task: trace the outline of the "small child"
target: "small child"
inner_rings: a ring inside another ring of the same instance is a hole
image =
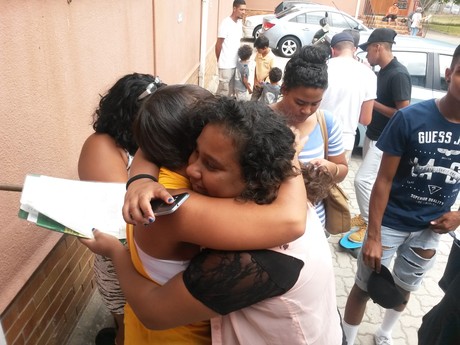
[[[249,74],[249,60],[252,54],[252,49],[250,45],[245,44],[238,49],[239,60],[237,63],[235,74],[235,96],[237,100],[248,100],[248,93],[252,95],[252,90],[251,85],[248,80]]]
[[[268,38],[261,34],[254,42],[254,47],[258,50],[255,59],[255,65],[254,82],[253,93],[251,99],[255,101],[259,99],[262,93],[262,87],[268,76],[270,70],[274,67],[275,61],[275,57],[273,53],[269,47],[269,42]]]
[[[263,83],[261,98],[260,96],[259,100],[267,104],[277,103],[280,93],[280,87],[279,82],[282,77],[282,73],[281,69],[277,67],[273,67],[269,73],[269,78],[270,82]]]

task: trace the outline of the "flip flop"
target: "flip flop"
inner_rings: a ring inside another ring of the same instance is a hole
[[[354,231],[350,231],[344,234],[344,235],[340,241],[339,242],[340,246],[346,249],[357,249],[362,247],[362,243],[358,243],[350,241],[348,237],[349,237],[349,235],[356,231],[356,230]]]

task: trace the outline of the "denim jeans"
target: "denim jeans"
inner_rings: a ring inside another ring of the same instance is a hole
[[[366,136],[364,141],[363,150],[363,160],[354,180],[354,184],[357,201],[361,215],[366,222],[368,222],[369,206],[370,195],[379,169],[383,152],[375,146],[376,141],[371,140]]]

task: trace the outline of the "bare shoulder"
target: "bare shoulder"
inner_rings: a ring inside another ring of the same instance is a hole
[[[88,137],[84,143],[82,148],[81,155],[88,155],[94,157],[100,156],[102,158],[121,156],[124,156],[124,149],[118,146],[115,141],[111,136],[107,134],[93,133]]]
[[[127,161],[127,157],[122,148],[118,146],[113,138],[106,134],[93,133],[85,141],[81,150],[78,165],[80,179],[98,180],[105,181],[125,181],[127,178],[126,167]]]

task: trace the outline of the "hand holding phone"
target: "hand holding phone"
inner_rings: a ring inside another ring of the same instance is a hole
[[[173,196],[174,200],[173,203],[169,204],[165,203],[163,200],[159,199],[152,199],[150,203],[155,216],[160,216],[170,214],[176,211],[188,198],[190,196],[189,193],[182,193],[177,195]]]

